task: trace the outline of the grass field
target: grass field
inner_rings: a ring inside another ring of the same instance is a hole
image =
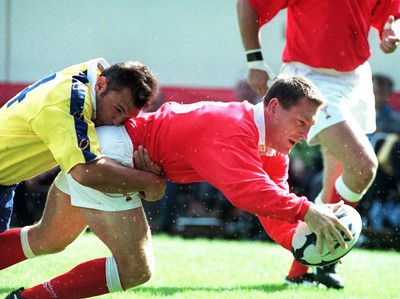
[[[154,235],[154,247],[156,258],[156,274],[147,284],[123,293],[108,294],[97,298],[180,298],[184,299],[199,298],[224,298],[228,299],[267,298],[287,299],[294,298],[320,298],[327,299],[352,298],[356,299],[367,298],[376,298],[383,299],[400,298],[400,283],[399,279],[400,253],[396,252],[355,249],[344,259],[344,264],[340,266],[341,273],[346,282],[345,290],[338,290],[304,287],[288,287],[282,283],[291,262],[291,254],[272,243],[255,241],[237,241],[194,239],[185,239],[163,235]],[[62,253],[29,260],[0,272],[0,298],[4,298],[9,292],[22,286],[26,287],[35,285],[66,271],[79,263],[92,258],[110,255],[108,250],[92,233],[86,233]]]

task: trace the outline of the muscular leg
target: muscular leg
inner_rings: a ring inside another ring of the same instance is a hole
[[[47,200],[43,215],[40,221],[36,225],[12,229],[0,234],[0,254],[8,257],[4,259],[0,259],[0,269],[4,269],[29,258],[44,254],[53,253],[61,251],[74,240],[78,237],[81,232],[85,229],[86,225],[78,209],[70,205],[69,196],[61,192],[53,185],[49,191]]]
[[[131,210],[116,212],[108,212],[81,208],[81,212],[90,228],[108,247],[111,251],[116,261],[121,282],[124,289],[135,287],[148,281],[152,276],[154,269],[154,258],[150,231],[144,211],[142,206]]]
[[[328,128],[319,133],[318,137],[320,141],[324,161],[323,188],[320,194],[317,198],[315,202],[332,203],[344,200],[346,204],[356,206],[371,184],[375,177],[378,164],[374,150],[366,136],[358,124],[354,120],[350,119],[348,121],[339,123]],[[344,282],[338,272],[337,263],[322,267],[316,267],[315,272],[317,281],[329,287],[340,289],[344,287]]]
[[[324,167],[323,168],[323,172],[322,185],[323,187],[321,192],[322,198],[324,203],[329,203],[330,196],[334,188],[335,182],[338,177],[343,173],[344,168],[341,162],[325,147],[321,145],[321,149]]]
[[[82,208],[78,209],[85,220],[81,223],[88,223],[93,232],[106,244],[113,254],[112,258],[100,258],[81,263],[71,270],[48,281],[22,291],[21,295],[25,298],[39,298],[48,299],[56,297],[61,299],[65,298],[83,298],[96,296],[133,287],[142,284],[150,279],[154,270],[154,260],[149,227],[142,207],[120,212],[107,212]],[[59,246],[62,242],[56,242]]]
[[[28,235],[29,244],[33,253],[39,255],[59,252],[65,249],[65,247],[73,242],[83,231],[87,225],[78,208],[71,205],[69,196],[61,191],[53,184],[49,191],[43,215],[39,222],[29,228]]]
[[[368,139],[356,122],[348,121],[350,122],[342,122],[328,128],[319,133],[318,138],[321,144],[324,162],[324,172],[322,196],[323,202],[328,203],[337,179],[341,174],[343,179],[344,184],[354,193],[361,194],[369,187],[375,176],[378,163],[375,153]]]

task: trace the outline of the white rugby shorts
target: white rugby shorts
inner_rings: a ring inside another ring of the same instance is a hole
[[[321,131],[333,125],[344,121],[348,122],[352,125],[359,125],[363,131],[367,134],[373,133],[376,129],[375,101],[371,76],[371,69],[368,61],[351,72],[338,72],[334,70],[313,68],[298,62],[290,62],[282,65],[281,69],[281,73],[295,75],[300,75],[305,77],[312,81],[318,88],[327,101],[327,105],[322,107],[315,125],[313,125],[309,133],[308,144],[315,145],[319,143],[317,136]]]
[[[103,193],[99,191],[82,185],[75,181],[68,173],[61,171],[55,179],[55,183],[58,189],[71,196],[71,204],[74,206],[104,211],[122,211],[136,208],[142,206],[141,199],[137,193],[130,193],[126,195],[120,194]],[[126,166],[133,167],[133,145],[124,127],[124,126],[104,126],[96,128],[101,147],[101,151],[105,156],[114,160]]]

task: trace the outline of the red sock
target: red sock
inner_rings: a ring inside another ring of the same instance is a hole
[[[294,259],[290,270],[287,278],[294,279],[303,275],[307,273],[308,271],[308,266],[306,266],[295,260]]]
[[[23,252],[20,238],[20,234],[21,228],[17,228],[15,229],[11,229],[0,234],[0,256],[3,258],[0,258],[0,270],[4,269],[27,259]]]
[[[47,299],[56,298],[60,299],[85,298],[102,295],[103,294],[109,293],[106,280],[106,268],[105,266],[106,258],[99,258],[82,263],[71,270],[42,284],[33,287],[23,291],[21,295],[28,299]]]
[[[355,202],[350,202],[343,198],[336,190],[336,188],[333,188],[331,194],[329,203],[337,203],[341,201],[342,201],[347,205],[352,206],[354,208],[358,205],[359,201]]]

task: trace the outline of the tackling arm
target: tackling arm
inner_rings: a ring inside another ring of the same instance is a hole
[[[73,167],[69,173],[79,183],[83,185],[103,192],[112,193],[120,193],[141,192],[145,194],[146,200],[157,200],[162,198],[165,192],[165,183],[163,178],[153,173],[139,170],[124,166],[106,157],[103,157],[98,160],[83,164],[79,164]]]

